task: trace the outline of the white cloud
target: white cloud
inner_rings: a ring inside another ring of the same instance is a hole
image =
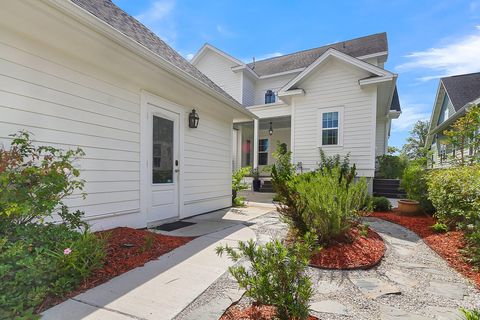
[[[431,107],[425,104],[408,104],[406,105],[402,104],[402,112],[399,118],[392,121],[392,132],[409,132],[413,127],[416,122],[420,120],[430,120],[430,112],[423,110],[427,110]]]
[[[470,35],[458,38],[450,43],[440,47],[427,49],[428,50],[414,52],[406,56],[410,61],[395,67],[399,71],[409,71],[414,70],[421,71],[425,71],[426,75],[420,78],[421,81],[426,81],[446,76],[475,72],[480,71],[480,26],[476,26],[475,32]]]
[[[140,21],[147,26],[153,31],[161,38],[165,41],[171,44],[175,41],[177,34],[176,26],[172,18],[172,14],[175,8],[175,0],[161,0],[157,1],[154,1],[149,8],[135,17],[136,19]]]

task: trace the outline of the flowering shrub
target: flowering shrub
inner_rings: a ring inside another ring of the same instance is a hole
[[[5,222],[16,224],[24,224],[37,220],[41,221],[63,205],[62,199],[76,191],[82,189],[84,184],[83,180],[79,179],[79,170],[75,168],[73,164],[74,160],[83,155],[83,151],[79,149],[64,151],[48,146],[35,146],[31,141],[29,132],[18,132],[13,138],[10,149],[0,148],[0,218]]]

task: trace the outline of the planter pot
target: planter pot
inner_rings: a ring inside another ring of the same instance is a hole
[[[421,213],[421,210],[419,202],[414,200],[406,199],[402,199],[398,200],[398,209],[402,215],[417,215]]]
[[[253,186],[253,191],[254,191],[258,192],[260,189],[261,184],[261,180],[253,180],[252,184]]]

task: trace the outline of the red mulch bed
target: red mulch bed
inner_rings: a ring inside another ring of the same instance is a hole
[[[191,241],[195,237],[184,237],[168,236],[155,233],[145,230],[140,230],[124,227],[111,229],[94,233],[99,236],[106,239],[107,243],[106,252],[106,256],[103,267],[97,270],[74,291],[60,298],[47,298],[39,308],[40,312],[67,299],[105,282],[132,269],[142,266],[149,261],[153,260],[166,253]]]
[[[383,257],[385,252],[385,245],[382,238],[374,231],[368,228],[368,232],[366,237],[362,236],[357,228],[352,228],[347,235],[349,238],[354,240],[351,242],[339,242],[323,248],[320,252],[313,256],[310,262],[310,266],[326,269],[348,270],[355,269],[368,269],[373,267],[379,263]]]
[[[403,216],[393,212],[377,212],[369,214],[369,216],[386,220],[403,226],[414,232],[422,238],[426,244],[446,260],[449,265],[468,278],[474,281],[480,289],[480,272],[473,269],[464,259],[459,250],[465,248],[466,243],[463,232],[459,231],[452,231],[445,233],[435,233],[430,227],[436,223],[436,219],[430,216],[425,215],[419,216]]]
[[[242,306],[234,304],[228,308],[219,320],[271,320],[275,319],[275,306],[259,305],[254,305]],[[308,320],[319,320],[316,316],[309,316]]]

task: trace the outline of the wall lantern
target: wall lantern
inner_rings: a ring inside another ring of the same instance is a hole
[[[269,133],[270,137],[273,133],[273,131],[272,122],[270,122]]]
[[[199,118],[198,114],[195,109],[192,109],[192,110],[189,115],[189,128],[198,128]]]

